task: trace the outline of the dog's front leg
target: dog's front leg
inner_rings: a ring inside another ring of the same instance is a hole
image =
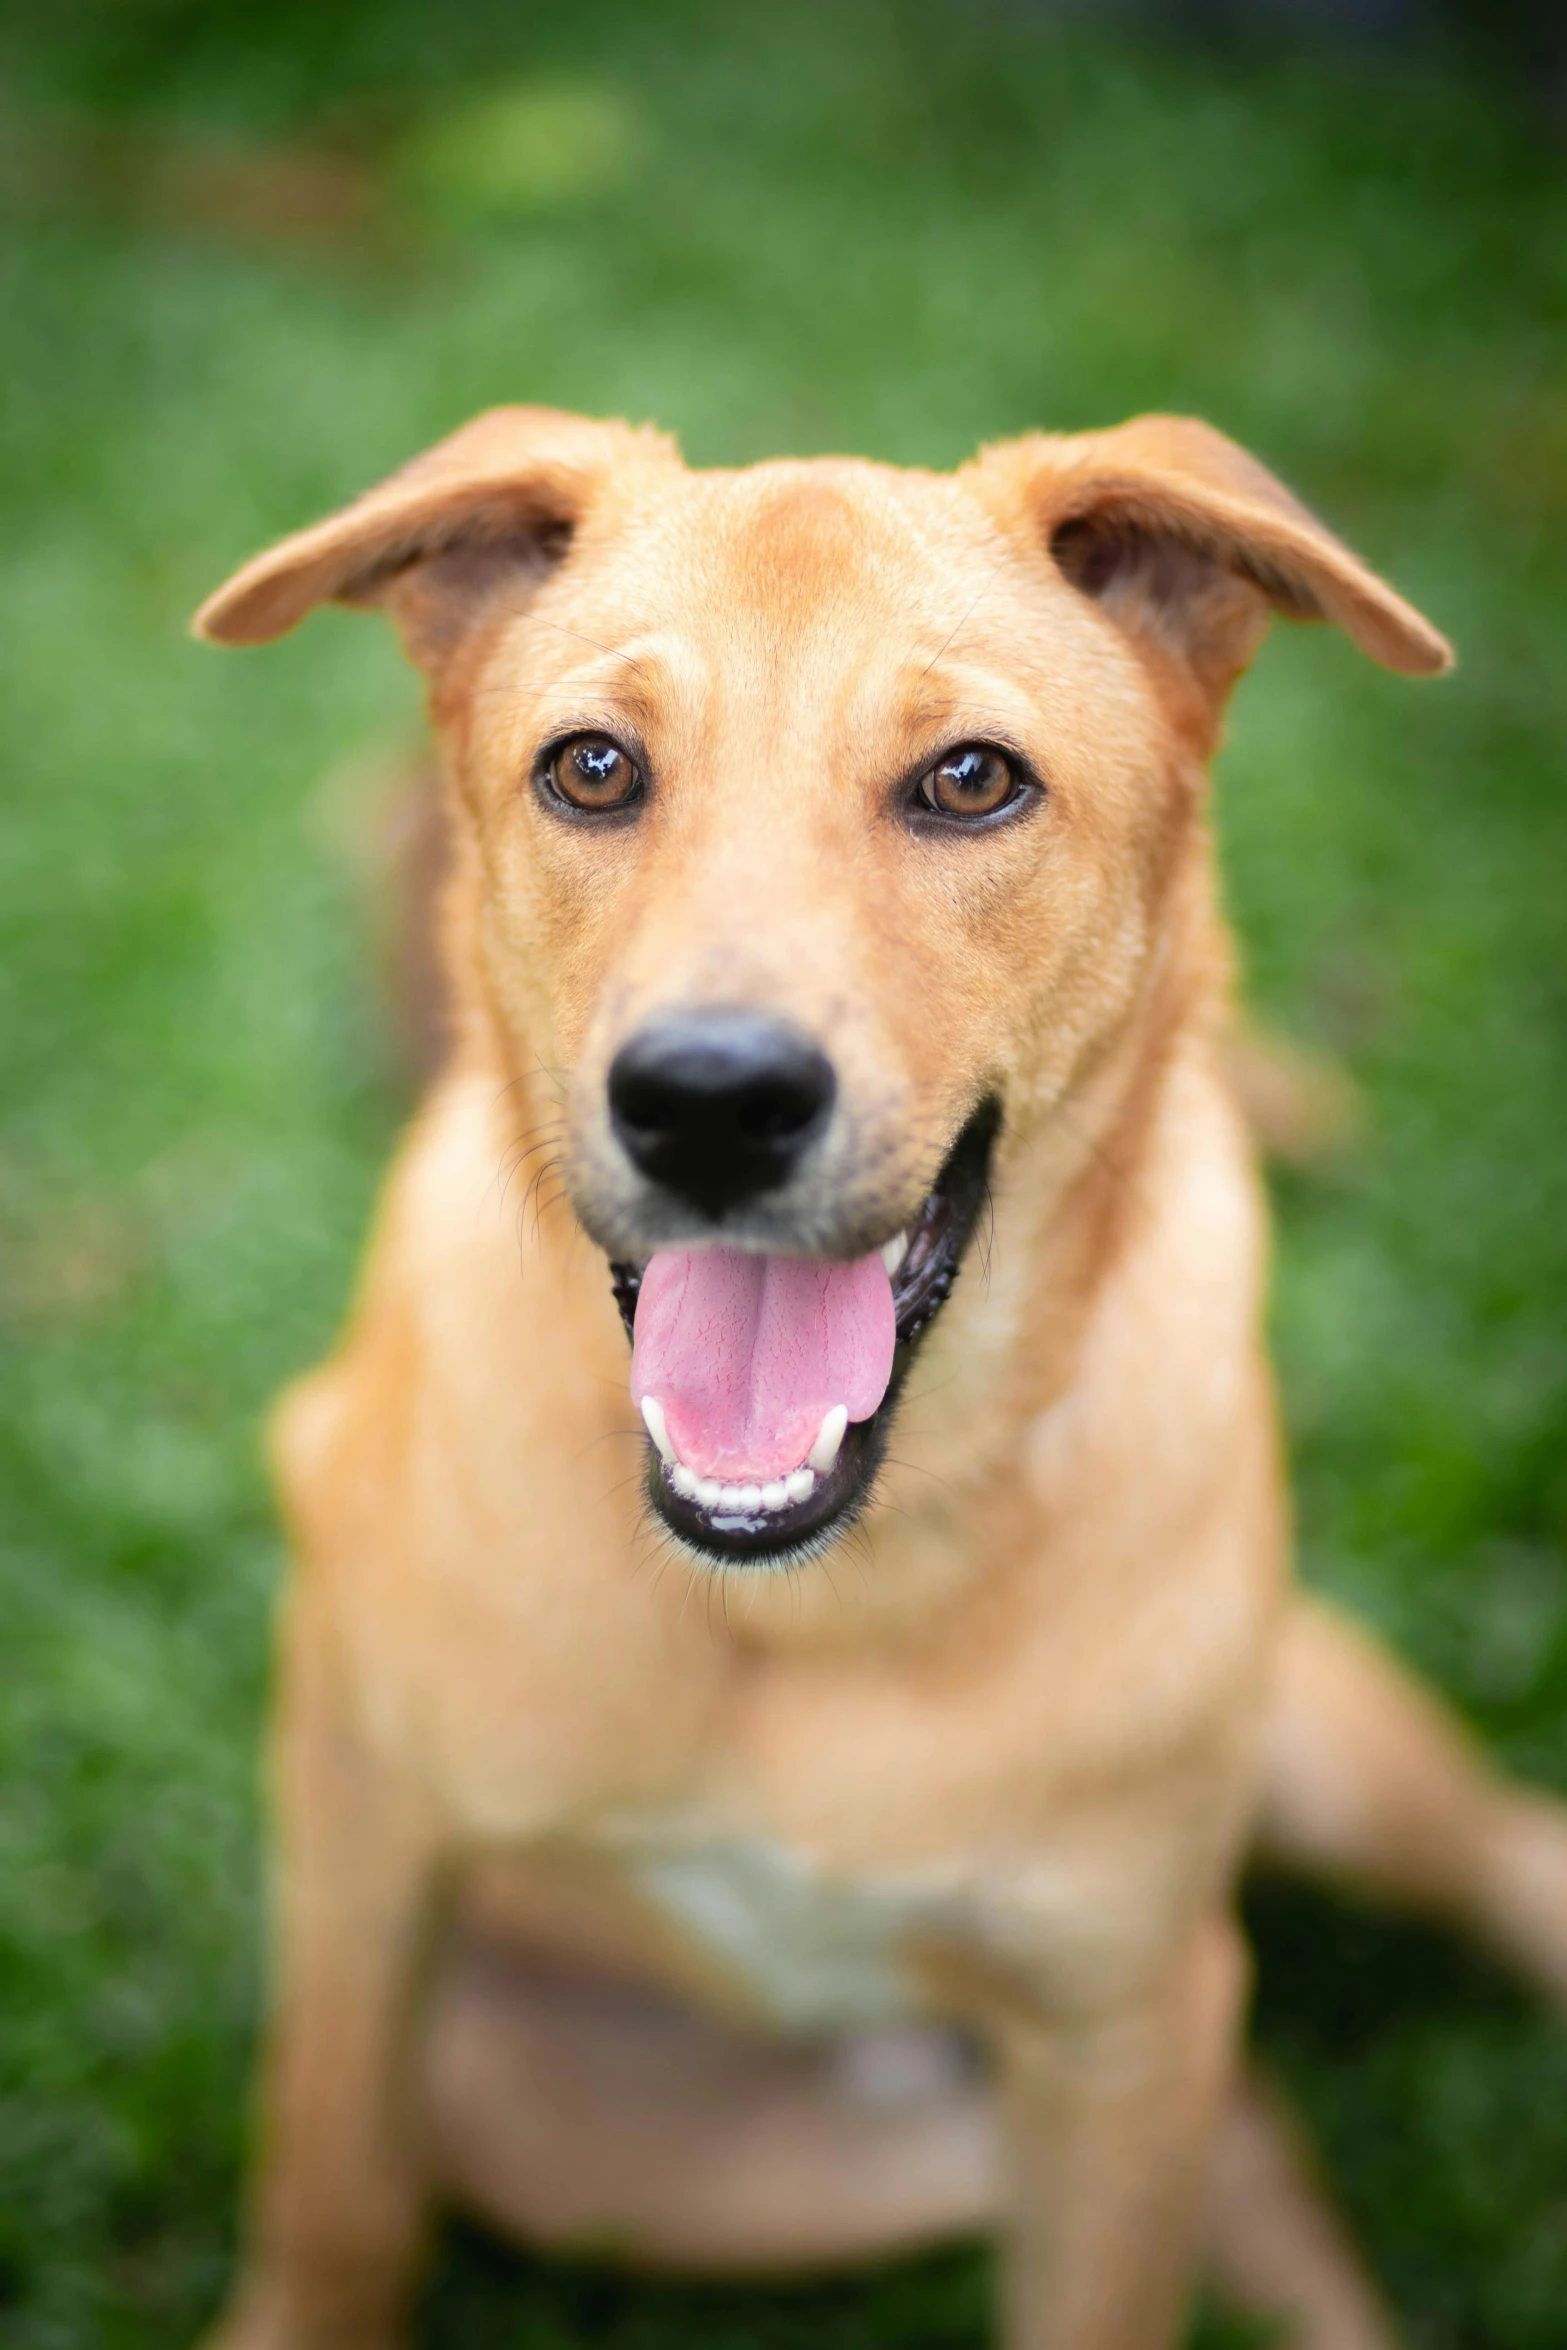
[[[263,2072],[258,2153],[241,2281],[207,2350],[386,2350],[402,2338],[402,2320],[423,2243],[426,2189],[410,2083],[414,2014],[435,1919],[441,1843],[436,1820],[414,1791],[377,1766],[356,1733],[321,1615],[301,1599],[286,1622],[275,1752],[276,1853],[273,2012]]]
[[[1176,2341],[1198,2246],[1213,2130],[1231,2080],[1234,2043],[1247,1975],[1240,1937],[1228,1917],[1209,1917],[1134,2000],[1063,2021],[1015,1996],[998,1999],[987,2022],[998,2060],[1007,2136],[1008,2220],[1005,2281],[1007,2350],[1168,2350]]]

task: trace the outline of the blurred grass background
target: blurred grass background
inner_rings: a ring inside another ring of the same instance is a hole
[[[1219,785],[1229,884],[1256,1008],[1351,1069],[1369,1105],[1364,1136],[1340,1166],[1282,1182],[1277,1321],[1308,1574],[1361,1609],[1442,1682],[1508,1761],[1567,1790],[1567,657],[1567,160],[1537,86],[1483,46],[1374,42],[1210,39],[1102,9],[1062,20],[1028,5],[419,5],[393,0],[221,8],[178,0],[57,0],[0,23],[0,678],[6,801],[0,855],[0,2335],[11,2350],[137,2350],[186,2341],[222,2290],[259,1987],[255,1752],[278,1548],[254,1441],[268,1395],[331,1338],[374,1187],[405,1103],[377,987],[362,852],[367,779],[418,737],[417,695],[378,626],[333,614],[266,655],[222,659],[185,641],[185,613],[242,555],[335,504],[487,403],[519,398],[660,420],[704,462],[836,448],[947,466],[984,437],[1174,407],[1204,414],[1258,449],[1458,641],[1458,677],[1425,690],[1381,676],[1324,633],[1279,632],[1241,695]],[[1466,1953],[1309,1893],[1260,1889],[1260,2029],[1418,2346],[1545,2350],[1567,2341],[1567,2034]],[[988,2289],[977,2254],[785,2294],[650,2288],[526,2261],[454,2232],[425,2319],[433,2344],[978,2345]]]

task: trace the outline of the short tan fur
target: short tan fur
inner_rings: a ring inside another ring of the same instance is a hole
[[[649,2263],[741,2268],[851,2258],[982,2225],[1006,2235],[1004,2329],[1017,2350],[1161,2350],[1175,2340],[1201,2248],[1244,2306],[1287,2311],[1314,2350],[1370,2350],[1392,2334],[1283,2117],[1235,2068],[1247,1970],[1231,1913],[1235,1871],[1255,1843],[1465,1923],[1567,1995],[1567,1814],[1494,1779],[1437,1705],[1357,1633],[1296,1595],[1262,1313],[1266,1217],[1228,1076],[1230,950],[1216,904],[1205,777],[1227,697],[1273,614],[1333,620],[1372,659],[1415,676],[1447,666],[1445,642],[1253,460],[1205,425],[1173,418],[995,446],[949,477],[835,459],[696,472],[655,432],[517,408],[484,416],[348,509],[248,564],[198,616],[216,643],[272,639],[325,599],[385,607],[424,674],[443,752],[453,852],[440,929],[458,1038],[393,1167],[347,1333],[277,1415],[277,1470],[295,1546],[273,1730],[278,1839],[274,2008],[244,2274],[216,2338],[226,2350],[386,2350],[402,2336],[432,2209],[455,2194],[536,2240],[605,2242]],[[649,1019],[717,1003],[783,1019],[831,1052],[839,1106],[769,1245],[847,1259],[909,1224],[976,1103],[999,1105],[989,1222],[914,1362],[875,1492],[854,1530],[790,1573],[708,1576],[652,1521],[607,1258],[648,1253],[647,1205],[605,1105],[612,1058]],[[1024,817],[961,837],[910,825],[907,780],[969,740],[1002,744],[1037,781]],[[633,822],[572,824],[531,781],[549,743],[583,732],[632,745],[650,786]]]

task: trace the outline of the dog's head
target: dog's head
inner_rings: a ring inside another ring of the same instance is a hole
[[[1170,950],[1201,839],[1201,777],[1228,691],[1274,611],[1337,621],[1372,658],[1409,673],[1445,667],[1444,641],[1237,447],[1198,423],[1157,417],[1079,438],[1037,436],[991,449],[951,477],[829,460],[692,472],[660,435],[523,408],[483,417],[346,510],[250,563],[202,609],[199,631],[226,644],[274,638],[323,599],[387,606],[430,685],[475,874],[471,980],[512,1069],[567,1071],[564,1167],[578,1219],[607,1255],[634,1342],[633,1393],[648,1425],[653,1504],[684,1542],[710,1558],[782,1564],[838,1530],[869,1488],[909,1354],[950,1289],[974,1226],[998,1130],[1025,1135],[1061,1106],[1144,1005]]]

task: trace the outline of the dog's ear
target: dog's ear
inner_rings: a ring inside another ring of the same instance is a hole
[[[1071,436],[1034,436],[989,448],[975,461],[975,477],[1044,545],[1064,576],[1136,639],[1185,665],[1212,706],[1219,705],[1256,650],[1272,610],[1296,620],[1333,620],[1371,659],[1412,676],[1442,672],[1454,658],[1445,639],[1342,544],[1265,468],[1223,435],[1196,420],[1150,415],[1105,432]]]
[[[563,558],[574,533],[613,475],[678,463],[672,443],[651,430],[589,420],[549,409],[518,407],[489,411],[395,473],[350,506],[254,558],[202,605],[191,625],[198,636],[230,646],[265,642],[287,632],[321,601],[388,606],[419,665],[435,669],[460,638],[476,607],[499,586],[541,578]]]

